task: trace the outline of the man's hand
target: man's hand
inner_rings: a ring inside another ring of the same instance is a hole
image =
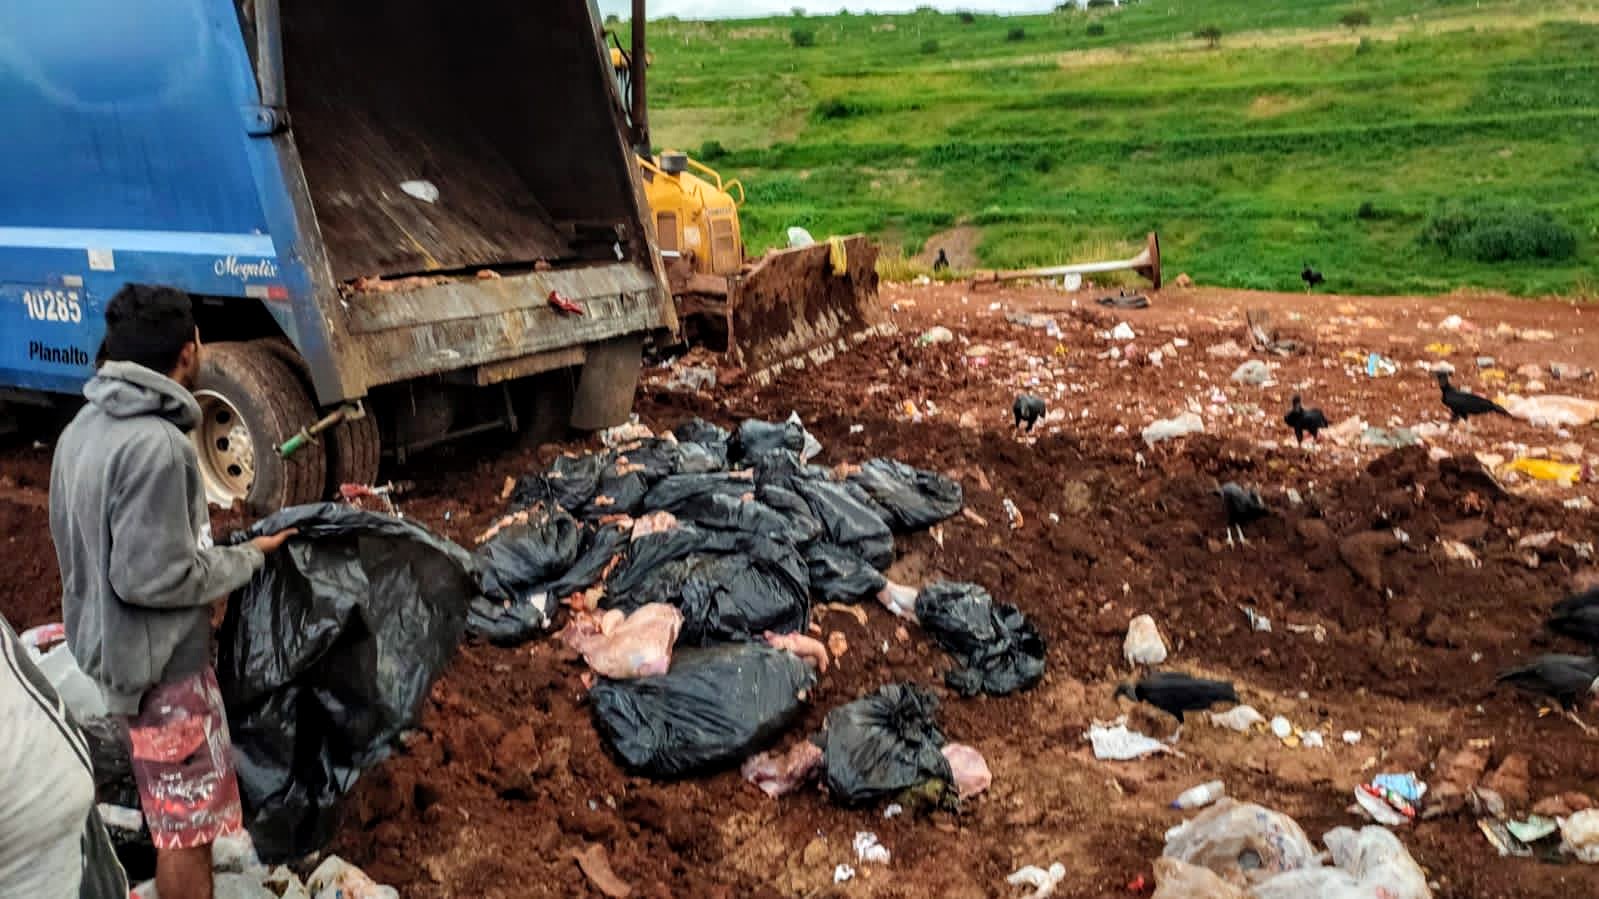
[[[277,550],[290,538],[298,534],[297,529],[290,528],[271,535],[253,538],[249,543],[264,554],[271,554]]]

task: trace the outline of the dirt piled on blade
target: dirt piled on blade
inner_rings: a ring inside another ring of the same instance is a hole
[[[823,636],[839,631],[849,648],[814,690],[806,718],[778,748],[817,730],[828,710],[896,680],[934,689],[945,736],[981,750],[994,774],[993,788],[957,813],[884,817],[881,809],[840,810],[813,789],[770,800],[733,772],[669,784],[626,776],[606,753],[584,700],[582,659],[550,638],[516,649],[464,645],[405,746],[357,785],[335,850],[410,897],[601,896],[572,855],[596,844],[635,896],[1017,896],[1003,878],[1021,866],[1062,862],[1069,872],[1056,897],[1125,897],[1134,878],[1149,879],[1166,830],[1185,816],[1166,805],[1187,786],[1224,779],[1230,795],[1293,815],[1311,836],[1358,820],[1347,812],[1354,786],[1378,771],[1415,771],[1426,781],[1434,758],[1478,742],[1494,767],[1515,751],[1528,756],[1533,799],[1569,790],[1594,792],[1599,745],[1563,719],[1492,685],[1494,672],[1541,652],[1575,650],[1541,632],[1541,617],[1585,570],[1599,531],[1593,512],[1562,505],[1596,489],[1494,481],[1471,454],[1513,441],[1554,446],[1564,439],[1516,421],[1485,421],[1435,440],[1448,456],[1435,462],[1426,448],[1294,447],[1279,418],[1296,390],[1336,422],[1353,413],[1383,427],[1438,418],[1437,391],[1415,367],[1428,357],[1414,326],[1457,310],[1489,327],[1498,319],[1575,334],[1581,319],[1567,306],[1440,300],[1368,301],[1342,312],[1338,300],[1197,295],[1143,312],[1077,314],[1065,298],[1029,291],[971,293],[954,287],[889,291],[901,332],[772,383],[690,394],[651,389],[639,397],[640,418],[658,429],[698,415],[722,424],[798,413],[825,448],[822,465],[887,456],[959,478],[971,513],[899,540],[893,579],[918,584],[944,577],[973,581],[1021,609],[1049,642],[1048,670],[1040,686],[1012,697],[960,699],[942,685],[951,661],[920,631],[870,604],[864,624],[845,612],[817,610]],[[1125,764],[1095,761],[1082,736],[1092,720],[1129,712],[1131,727],[1165,738],[1175,722],[1113,701],[1114,684],[1130,677],[1121,646],[1129,620],[1152,614],[1172,653],[1165,668],[1233,680],[1245,702],[1327,736],[1325,749],[1290,748],[1267,734],[1236,734],[1191,719],[1175,756]],[[1588,895],[1599,885],[1596,868],[1497,857],[1468,814],[1417,823],[1396,831],[1445,898]],[[466,545],[502,512],[504,479],[541,468],[556,451],[492,453],[463,447],[430,459],[403,511]],[[0,500],[0,522],[30,549],[0,562],[0,602],[9,618],[54,606],[53,565],[43,510]],[[1268,304],[1314,352],[1277,359],[1273,387],[1247,388],[1227,380],[1239,360],[1207,356],[1206,346],[1244,337],[1241,304]],[[1551,346],[1512,341],[1459,351],[1452,361],[1466,377],[1470,353],[1498,355],[1501,367],[1549,358],[1599,358],[1593,337]],[[1258,485],[1273,514],[1245,528],[1248,546],[1227,547],[1218,483]],[[1146,352],[1180,338],[1188,344],[1161,366],[1120,364],[1099,332],[1129,320]],[[1144,424],[1181,412],[1189,400],[1201,402],[1209,433],[1150,448],[1137,437]],[[1373,380],[1346,374],[1341,353],[1370,348],[1398,360],[1404,375]],[[1024,389],[1047,397],[1052,414],[1027,438],[1011,430],[1010,401]],[[857,831],[873,831],[893,855],[887,866],[859,862],[851,845]],[[1005,321],[1006,313],[1043,311],[1057,317],[1060,335]],[[917,347],[916,336],[935,323],[958,333],[956,342]],[[1445,541],[1469,548],[1477,563],[1447,558]],[[1591,398],[1599,389],[1587,381],[1559,388]],[[1245,609],[1271,620],[1272,631],[1253,630]],[[838,864],[855,867],[856,879],[834,886]],[[1006,499],[1020,513],[1021,528],[1007,525]]]

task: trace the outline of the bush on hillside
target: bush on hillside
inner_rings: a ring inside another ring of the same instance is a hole
[[[716,140],[712,139],[704,142],[699,151],[698,155],[701,160],[706,162],[710,162],[718,160],[727,156],[728,152],[724,145]]]
[[[835,97],[823,100],[813,109],[811,118],[815,121],[841,120],[861,115],[865,110],[857,104]]]
[[[1449,256],[1488,263],[1537,259],[1569,259],[1576,251],[1576,234],[1546,211],[1480,202],[1459,201],[1441,204],[1429,218],[1420,237],[1423,243],[1440,249]]]
[[[816,36],[815,31],[810,29],[793,28],[790,35],[793,46],[802,48],[813,47],[816,41]]]
[[[1372,20],[1369,12],[1362,10],[1353,10],[1344,14],[1339,20],[1339,24],[1351,30],[1370,25]]]
[[[928,55],[937,54],[940,50],[940,43],[935,39],[928,39],[922,43],[920,50],[921,54]]]
[[[967,11],[962,11],[958,13],[958,18],[961,24],[971,25],[975,23],[976,17],[974,13]]]
[[[1218,26],[1210,25],[1197,30],[1193,34],[1194,38],[1206,41],[1208,47],[1212,49],[1218,47],[1223,34],[1222,30]]]
[[[1093,22],[1088,25],[1086,29],[1087,36],[1092,37],[1097,37],[1102,36],[1106,33],[1106,29],[1102,22]]]
[[[1364,55],[1375,49],[1375,44],[1369,37],[1362,36],[1357,45],[1355,51],[1356,55]]]
[[[1026,40],[1026,32],[1024,27],[1011,27],[1007,32],[1006,37],[1006,42],[1020,42]]]

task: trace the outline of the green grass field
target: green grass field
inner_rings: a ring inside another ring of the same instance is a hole
[[[799,224],[818,234],[865,231],[913,255],[934,235],[961,224],[978,228],[981,265],[999,267],[1055,263],[1132,250],[1147,229],[1160,231],[1170,274],[1186,270],[1201,284],[1297,290],[1303,262],[1325,272],[1329,290],[1353,293],[1434,293],[1474,286],[1520,294],[1599,294],[1599,1],[1377,0],[1359,3],[1318,0],[1144,0],[1128,7],[1021,17],[908,14],[652,23],[651,103],[656,145],[690,151],[747,186],[746,239],[753,251],[781,242],[785,227]],[[1447,201],[1507,204],[1550,214],[1577,238],[1573,257],[1489,263],[1447,254],[1419,240],[1433,210]],[[1352,31],[1338,23],[1351,9],[1368,12],[1372,23]],[[1215,50],[1192,34],[1210,24],[1223,31]],[[813,46],[795,47],[795,29],[812,33]]]

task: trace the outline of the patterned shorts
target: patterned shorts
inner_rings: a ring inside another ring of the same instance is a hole
[[[146,820],[156,849],[182,849],[207,845],[242,827],[242,809],[224,708],[214,671],[209,668],[177,681],[156,686],[144,695],[138,716],[128,720],[133,770]]]

